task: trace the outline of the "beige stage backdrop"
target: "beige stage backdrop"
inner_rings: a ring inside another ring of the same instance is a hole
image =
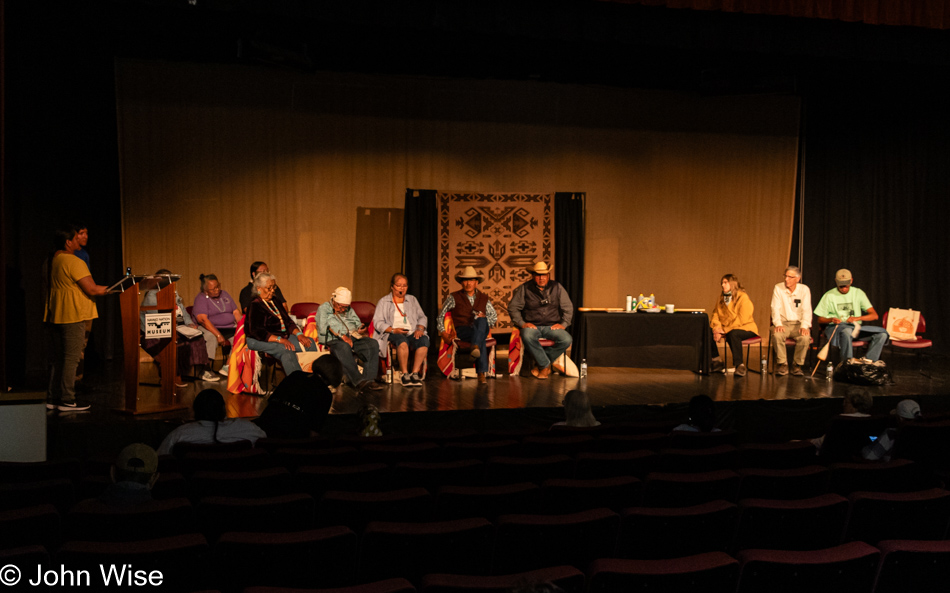
[[[289,301],[325,301],[337,285],[356,287],[354,299],[375,301],[388,290],[389,272],[399,268],[401,232],[390,213],[403,207],[405,188],[445,188],[475,192],[545,193],[576,191],[587,192],[585,299],[588,306],[622,306],[625,294],[655,293],[658,303],[710,309],[718,294],[721,274],[735,272],[751,292],[761,330],[767,328],[770,287],[780,279],[789,254],[794,203],[799,103],[793,96],[698,97],[684,94],[531,82],[481,81],[289,72],[251,67],[119,61],[116,68],[125,261],[137,274],[166,267],[184,276],[179,292],[187,303],[198,293],[198,274],[215,272],[234,297],[247,281],[249,264],[256,259],[268,262]]]

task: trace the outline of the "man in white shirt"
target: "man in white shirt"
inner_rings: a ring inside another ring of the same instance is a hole
[[[800,376],[804,374],[802,369],[810,342],[810,330],[812,323],[812,307],[810,290],[801,281],[801,270],[795,266],[788,266],[784,274],[784,281],[775,285],[771,301],[771,321],[773,326],[772,343],[776,360],[776,375],[782,376],[789,374],[785,341],[790,337],[796,341],[793,361],[790,366],[792,375]]]

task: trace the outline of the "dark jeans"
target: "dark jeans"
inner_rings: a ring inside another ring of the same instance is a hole
[[[456,334],[459,340],[470,343],[473,347],[477,346],[480,350],[480,356],[476,362],[476,372],[481,373],[486,373],[488,369],[488,353],[485,344],[489,330],[487,319],[483,317],[474,318],[473,326],[456,326]]]

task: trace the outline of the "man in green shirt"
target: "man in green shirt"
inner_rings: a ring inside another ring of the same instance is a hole
[[[839,269],[836,274],[836,288],[825,293],[814,310],[814,314],[822,324],[829,324],[824,333],[830,338],[834,332],[833,346],[838,346],[843,360],[852,359],[852,339],[858,339],[869,343],[866,358],[875,361],[880,359],[880,355],[887,338],[886,330],[881,327],[863,327],[863,322],[877,320],[878,316],[864,291],[852,285],[853,280],[851,272],[846,269]]]

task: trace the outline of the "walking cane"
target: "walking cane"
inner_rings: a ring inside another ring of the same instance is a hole
[[[837,330],[840,326],[840,324],[836,324],[832,334],[829,339],[825,346],[821,349],[817,355],[819,361],[823,362],[827,359],[831,344],[835,334]],[[820,363],[816,363],[814,367],[810,377],[813,377]]]

